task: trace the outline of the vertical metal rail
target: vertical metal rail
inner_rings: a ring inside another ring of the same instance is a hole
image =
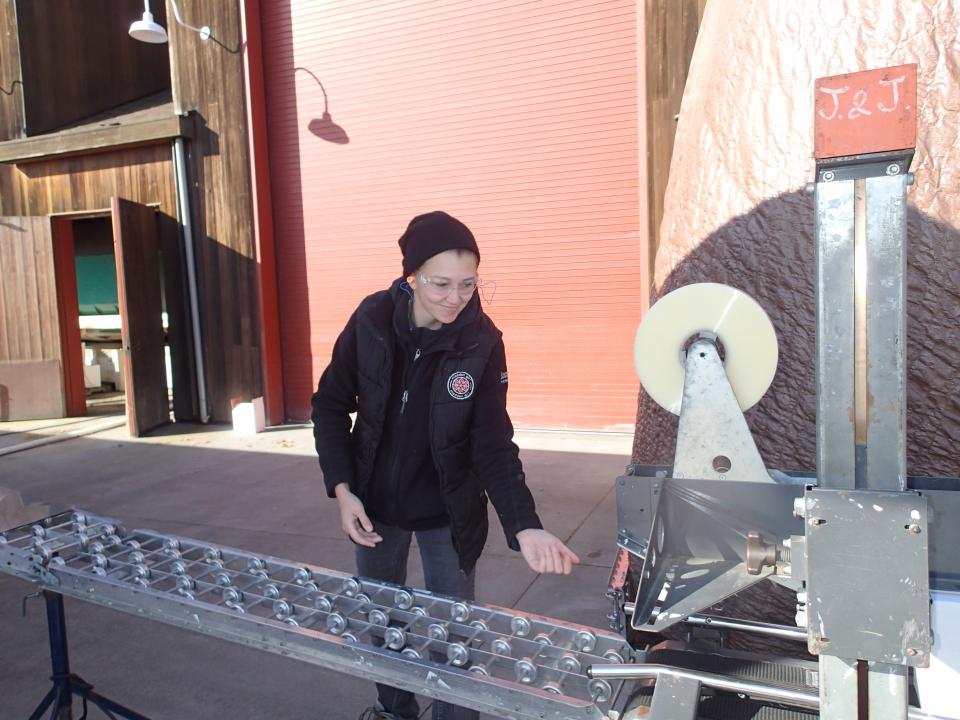
[[[865,710],[871,720],[898,720],[907,716],[907,665],[925,661],[929,643],[928,625],[915,615],[926,605],[921,592],[906,591],[881,610],[862,596],[865,613],[859,627],[849,627],[852,616],[837,608],[837,584],[843,584],[844,572],[824,538],[864,541],[861,546],[886,542],[913,561],[911,588],[926,588],[926,543],[894,537],[901,528],[885,519],[897,512],[909,512],[906,529],[916,539],[925,538],[926,501],[906,494],[905,425],[906,370],[905,363],[906,191],[916,138],[917,66],[908,64],[816,79],[814,91],[814,155],[818,162],[815,195],[817,260],[817,491],[807,491],[806,508],[817,513],[807,518],[807,586],[820,617],[807,628],[810,648],[820,652],[821,715],[827,719],[860,718]],[[861,571],[878,575],[876,592],[896,594],[905,579],[889,573],[875,555],[863,560]],[[867,662],[867,708],[860,697],[860,660]],[[848,583],[843,603],[856,603],[858,590]],[[831,528],[844,523],[857,523],[848,536]],[[906,625],[923,627],[916,633],[907,633]],[[874,635],[877,642],[862,641],[861,635]],[[910,634],[910,645],[899,642]]]
[[[889,163],[886,175],[869,176],[876,171],[849,164],[843,168],[843,180],[831,171],[821,172],[815,191],[817,250],[817,439],[818,486],[837,490],[902,491],[906,489],[905,433],[906,370],[905,365],[906,189],[909,182],[905,163]],[[822,654],[820,658],[821,708],[824,718],[858,718],[859,709],[858,660]],[[867,664],[868,710],[871,720],[905,719],[908,705],[906,666],[872,662]]]
[[[855,220],[857,212],[853,180],[817,183],[815,195],[817,249],[816,257],[817,351],[817,453],[818,483],[820,487],[852,489],[856,486],[856,433],[857,401],[856,382],[857,338],[856,245]],[[822,654],[819,659],[821,708],[824,718],[858,718],[858,682],[857,661]]]
[[[177,202],[184,247],[188,286],[198,399],[201,423],[209,423],[210,416],[205,377],[205,365],[199,305],[195,247],[193,238],[191,194],[183,138],[177,137],[174,142],[173,154]]]

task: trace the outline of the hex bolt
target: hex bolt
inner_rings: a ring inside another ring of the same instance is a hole
[[[168,537],[164,539],[163,544],[164,549],[166,550],[168,554],[172,554],[174,552],[179,553],[181,546],[180,542],[177,538],[173,537]]]
[[[278,599],[273,604],[272,608],[274,616],[279,620],[285,620],[293,614],[293,610],[290,604],[286,600]]]
[[[520,616],[516,616],[511,619],[510,625],[512,633],[519,637],[526,637],[531,631],[531,623],[526,617]]]
[[[588,682],[588,692],[595,703],[603,703],[610,699],[612,693],[610,685],[604,679],[594,678]]]
[[[912,657],[916,656],[918,654],[918,650],[916,648],[910,647],[906,649],[906,655]]]
[[[579,659],[575,654],[567,652],[561,657],[557,664],[557,668],[565,672],[579,674],[581,671],[581,664]]]
[[[793,514],[795,517],[802,518],[806,515],[806,507],[805,498],[801,496],[794,499],[793,510]]]
[[[381,626],[387,626],[389,623],[389,616],[382,610],[378,608],[374,608],[368,612],[368,620],[371,624]]]
[[[454,642],[447,646],[447,657],[449,662],[456,667],[462,667],[468,664],[470,657],[469,651],[462,643]]]
[[[534,636],[533,640],[538,643],[551,646],[554,644],[552,638],[552,632],[542,632]]]
[[[452,620],[457,623],[465,623],[468,619],[470,615],[470,609],[468,605],[462,602],[456,602],[451,606],[450,613]]]
[[[576,646],[580,651],[589,653],[592,652],[596,644],[596,637],[591,631],[582,630],[577,633],[575,639]]]
[[[406,643],[406,635],[404,631],[396,627],[390,627],[385,631],[384,638],[386,646],[392,650],[402,650]]]
[[[333,606],[332,602],[328,596],[324,595],[318,595],[314,600],[313,604],[316,609],[325,612],[330,612]]]
[[[625,662],[624,658],[620,653],[612,649],[605,652],[603,656],[608,662],[615,664],[622,664]]]
[[[432,640],[447,641],[449,635],[447,628],[444,624],[436,623],[428,625],[428,630],[427,634]]]
[[[898,175],[900,172],[900,167],[897,163],[893,163],[888,165],[886,169],[886,174],[890,176]]]
[[[229,605],[241,602],[243,598],[242,594],[236,587],[225,587],[222,592],[222,596],[225,604]]]
[[[537,670],[536,665],[528,659],[521,659],[515,663],[515,676],[518,682],[525,684],[531,684],[535,682],[537,675]]]
[[[822,181],[829,182],[833,181],[835,177],[835,173],[832,171],[825,171],[822,175]]]
[[[347,621],[345,617],[339,613],[331,613],[326,620],[326,625],[331,634],[340,635],[347,629]]]
[[[407,610],[411,608],[413,603],[413,595],[408,591],[404,589],[400,589],[395,592],[393,602],[396,607],[402,610]]]
[[[827,522],[822,518],[814,517],[809,520],[809,524],[813,526],[819,526],[824,524]]]
[[[911,534],[921,534],[921,528],[919,524],[913,523],[907,526],[907,528]]]
[[[512,648],[510,642],[506,638],[502,637],[494,640],[492,644],[492,649],[495,654],[502,656],[511,656],[512,652]]]

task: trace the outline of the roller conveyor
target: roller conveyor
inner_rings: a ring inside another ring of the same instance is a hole
[[[605,718],[623,690],[623,681],[586,677],[590,665],[631,662],[633,651],[622,637],[599,630],[482,603],[469,602],[205,542],[147,530],[126,530],[117,520],[72,510],[0,534],[0,570],[41,584],[47,590],[254,647],[509,718]]]

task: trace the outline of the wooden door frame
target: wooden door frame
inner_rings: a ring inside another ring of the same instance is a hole
[[[60,333],[61,357],[64,393],[64,411],[66,416],[83,416],[87,415],[81,334],[78,321],[79,308],[75,253],[72,217],[50,216],[58,321]]]

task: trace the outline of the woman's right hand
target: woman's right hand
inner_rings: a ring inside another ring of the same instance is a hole
[[[367,547],[373,547],[382,540],[381,536],[374,531],[373,525],[366,513],[361,500],[349,490],[349,486],[345,482],[336,486],[334,490],[340,512],[342,529],[351,539],[356,544]]]

